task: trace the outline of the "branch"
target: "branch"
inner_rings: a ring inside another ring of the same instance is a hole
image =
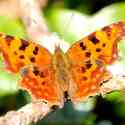
[[[26,125],[37,122],[37,121],[41,119],[48,114],[51,110],[51,109],[48,104],[47,104],[43,102],[37,102],[35,103],[31,103],[26,105],[17,111],[11,111],[6,113],[6,115],[0,118],[0,125]]]
[[[108,80],[110,81],[108,81],[101,86],[100,89],[101,94],[103,95],[109,92],[116,90],[124,90],[125,88],[125,76],[119,76],[121,75],[113,77],[110,79]]]
[[[48,34],[48,28],[43,17],[43,13],[40,11],[40,7],[38,3],[34,0],[19,0],[20,14],[24,24],[25,24],[28,35],[29,35],[30,39],[35,39],[36,41],[36,39],[40,34],[40,36],[43,35]]]

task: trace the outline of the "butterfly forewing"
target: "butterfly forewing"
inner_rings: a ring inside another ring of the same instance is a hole
[[[21,88],[22,88],[29,91],[32,96],[34,100],[45,100],[51,103],[59,104],[60,103],[60,99],[58,89],[59,89],[57,83],[56,85],[55,79],[54,72],[52,68],[52,56],[48,51],[48,50],[43,47],[39,45],[34,42],[24,40],[16,38],[16,37],[9,36],[1,33],[0,36],[0,49],[3,55],[4,60],[6,65],[7,70],[11,71],[13,73],[17,73],[21,72],[22,76],[22,77],[19,84]]]

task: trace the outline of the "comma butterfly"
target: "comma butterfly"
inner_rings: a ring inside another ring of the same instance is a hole
[[[6,63],[6,68],[13,73],[19,73],[21,70],[22,72],[21,78],[19,82],[20,87],[28,91],[31,95],[34,100],[45,100],[50,103],[57,105],[61,105],[66,98],[70,98],[72,102],[77,102],[82,101],[86,98],[90,96],[95,95],[100,92],[100,87],[103,81],[105,81],[110,77],[110,73],[106,70],[106,65],[110,65],[114,63],[118,58],[118,43],[123,36],[125,36],[125,21],[121,21],[116,23],[115,23],[105,27],[95,32],[80,40],[71,46],[69,50],[65,53],[58,47],[55,48],[55,54],[51,54],[48,50],[40,45],[33,42],[20,39],[7,35],[0,33],[0,49]]]

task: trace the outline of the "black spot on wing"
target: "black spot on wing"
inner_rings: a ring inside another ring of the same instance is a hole
[[[5,38],[4,38],[8,45],[10,45],[11,41],[15,39],[13,38],[15,37],[9,35],[5,36]]]
[[[87,60],[85,64],[87,69],[91,68],[92,65],[90,59],[88,62]]]
[[[32,58],[31,56],[30,61],[34,63],[35,62],[35,58],[33,56]]]
[[[24,59],[24,55],[20,55],[19,57],[20,59]]]
[[[82,42],[79,44],[82,50],[86,50],[86,46],[82,44],[84,43]]]
[[[40,72],[40,77],[45,77],[44,73],[42,72]]]
[[[95,34],[90,34],[92,35],[88,36],[88,40],[90,40],[93,44],[97,45],[95,44],[99,43],[99,40],[97,39]]]
[[[45,85],[46,82],[44,81],[40,84]]]
[[[14,55],[18,55],[19,54],[15,51],[14,50]]]
[[[86,52],[85,55],[86,57],[90,57],[91,55],[91,53],[90,52]]]
[[[35,68],[33,72],[36,76],[39,74],[39,70]]]
[[[81,70],[81,72],[84,73],[86,72],[85,66],[84,68],[82,65]]]
[[[87,62],[86,67],[87,69],[91,68],[92,64],[88,63]]]
[[[39,54],[38,53],[39,48],[36,46],[33,51],[33,54],[35,55]]]
[[[88,77],[84,76],[83,75],[82,80],[86,81],[88,79],[86,78]]]
[[[106,43],[104,43],[103,42],[102,47],[105,47],[106,45]]]
[[[100,48],[96,48],[96,52],[101,52],[101,49]]]
[[[27,48],[25,47],[28,47],[29,43],[28,41],[21,39],[21,46],[18,48],[23,51]]]
[[[107,26],[106,26],[101,30],[105,32],[108,37],[112,36],[111,35],[112,30],[111,27]]]

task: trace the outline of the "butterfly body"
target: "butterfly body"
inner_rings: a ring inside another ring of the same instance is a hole
[[[0,35],[0,49],[6,64],[6,69],[13,73],[20,73],[22,70],[22,75],[18,85],[29,92],[34,100],[44,100],[52,104],[59,105],[63,106],[64,101],[68,98],[74,103],[84,100],[90,96],[96,95],[101,92],[100,87],[103,82],[111,78],[112,74],[107,70],[107,66],[113,64],[119,60],[119,56],[118,43],[121,38],[125,35],[125,21],[120,21],[120,22],[112,24],[97,31],[80,40],[70,47],[70,48],[65,54],[60,47],[55,47],[55,54],[51,54],[48,50],[40,45],[33,42],[20,39],[16,38],[17,37],[8,36],[2,33]]]
[[[65,91],[69,90],[68,89],[69,81],[69,77],[70,71],[69,73],[70,65],[68,62],[68,57],[67,59],[65,55],[59,46],[57,49],[56,47],[55,54],[53,60],[53,64],[55,71],[56,71],[55,76],[56,77],[58,82],[62,87],[61,88]]]

